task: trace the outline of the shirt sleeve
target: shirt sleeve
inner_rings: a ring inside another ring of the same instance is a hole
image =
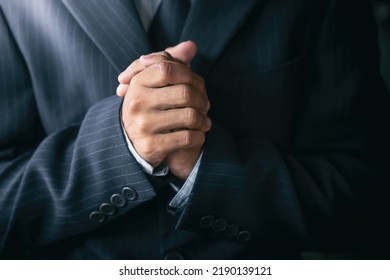
[[[171,187],[178,193],[173,197],[169,205],[173,210],[179,210],[184,207],[193,188],[198,171],[200,163],[203,154],[203,150],[189,176],[182,186],[178,186],[174,183],[170,182]],[[169,166],[164,162],[156,167],[152,166],[138,154],[127,135],[122,123],[122,128],[127,144],[128,148],[138,163],[142,166],[144,171],[150,175],[159,177],[163,176],[167,176],[169,172]]]
[[[179,210],[184,207],[188,200],[188,198],[193,188],[198,172],[202,156],[203,156],[203,151],[202,151],[194,167],[186,181],[184,182],[183,186],[179,189],[173,184],[171,182],[171,186],[178,192],[175,196],[171,201],[169,205],[172,208]]]

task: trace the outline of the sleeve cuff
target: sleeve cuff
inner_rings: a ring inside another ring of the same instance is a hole
[[[203,151],[202,151],[194,167],[186,181],[184,183],[182,187],[178,190],[176,186],[175,185],[171,183],[171,185],[177,192],[177,193],[174,197],[169,204],[170,207],[174,209],[179,210],[184,207],[188,200],[188,198],[193,188],[198,172],[201,160],[203,155]]]
[[[203,151],[202,151],[192,171],[187,179],[181,187],[171,182],[170,183],[171,186],[177,193],[173,198],[169,204],[172,209],[177,211],[184,207],[187,202],[194,185],[198,172],[201,160],[203,155]],[[122,122],[122,129],[125,136],[126,141],[128,148],[138,163],[142,166],[144,171],[148,174],[154,176],[167,176],[169,172],[169,167],[164,162],[157,167],[153,167],[138,154],[127,135]]]

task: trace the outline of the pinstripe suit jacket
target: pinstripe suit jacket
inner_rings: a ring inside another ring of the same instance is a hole
[[[372,232],[376,238],[381,234],[379,219],[386,192],[385,179],[381,172],[380,157],[385,151],[384,131],[386,102],[384,89],[378,73],[373,21],[368,14],[368,4],[355,0],[246,0],[198,0],[192,7],[182,33],[181,40],[193,39],[200,49],[191,67],[205,78],[212,106],[211,117],[215,123],[208,136],[198,175],[187,205],[181,213],[171,213],[166,207],[173,195],[164,183],[146,176],[127,148],[120,122],[121,99],[115,96],[118,74],[142,54],[151,52],[150,42],[143,29],[132,1],[52,0],[0,0],[0,250],[4,258],[49,258],[158,259],[168,255],[194,259],[231,258],[285,258],[301,250],[317,250],[341,248],[341,244],[359,248]]]

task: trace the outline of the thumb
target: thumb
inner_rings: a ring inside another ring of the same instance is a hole
[[[172,47],[168,47],[168,48],[164,50],[166,51],[175,59],[185,64],[189,65],[192,60],[196,54],[197,50],[197,48],[196,44],[192,41],[186,41]]]

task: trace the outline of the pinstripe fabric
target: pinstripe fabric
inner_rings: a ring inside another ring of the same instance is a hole
[[[191,0],[182,0],[178,1],[174,0],[164,0],[160,5],[154,17],[148,33],[154,49],[157,51],[164,49],[168,46],[174,45],[179,39],[181,35],[191,4]]]
[[[150,43],[139,20],[133,1],[122,0],[112,1],[103,1],[103,3],[99,3],[95,1],[88,0],[82,2],[74,0],[63,0],[64,5],[68,8],[70,12],[79,23],[82,28],[87,32],[93,41],[117,69],[117,71],[121,71],[126,68],[129,64],[141,55],[151,51]]]
[[[147,176],[128,150],[120,124],[120,98],[114,97],[118,73],[141,55],[150,51],[150,45],[132,1],[53,0],[27,1],[0,0],[0,253],[5,258],[160,259],[173,250],[190,259],[237,258],[293,258],[301,250],[325,250],[376,245],[386,233],[382,217],[389,212],[385,204],[388,192],[379,157],[388,155],[384,114],[388,105],[378,71],[373,24],[363,0],[285,0],[239,1],[196,0],[191,9],[181,39],[192,39],[197,43],[199,52],[192,65],[193,69],[204,76],[212,106],[213,127],[207,138],[197,178],[187,204],[182,212],[171,215],[166,206],[175,194],[157,178]],[[132,187],[138,195],[100,223],[89,220],[89,215],[126,187]],[[210,215],[253,236],[247,242],[214,226],[200,228],[200,220]],[[348,11],[350,4],[354,6],[353,14]]]
[[[115,92],[117,72],[91,41],[62,4],[54,1],[42,1],[31,7],[29,3],[6,1],[1,3],[2,14],[1,19],[1,109],[2,115],[1,130],[1,229],[0,249],[15,250],[49,243],[59,239],[92,230],[98,226],[89,220],[90,211],[97,210],[101,202],[108,202],[112,194],[120,192],[126,186],[131,186],[138,191],[138,200],[127,205],[125,210],[118,209],[119,215],[154,197],[155,191],[128,150],[120,124],[119,111],[121,100],[112,96]]]

